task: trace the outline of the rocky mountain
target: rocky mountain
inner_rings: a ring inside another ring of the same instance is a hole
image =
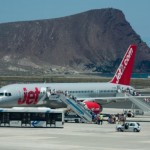
[[[133,30],[131,26],[127,21],[122,11],[115,9],[110,8],[104,9],[92,10],[78,14],[61,18],[42,20],[7,23],[0,24],[0,74],[41,74],[58,73],[62,72],[66,73],[85,72],[114,72],[119,63],[128,47],[132,43],[137,44],[138,48],[137,50],[136,61],[135,65],[134,72],[150,72],[150,48],[143,42],[138,34]]]

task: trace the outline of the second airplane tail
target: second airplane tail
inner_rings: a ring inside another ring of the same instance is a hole
[[[112,83],[119,84],[128,85],[130,84],[130,80],[133,68],[134,62],[136,51],[136,45],[132,44],[134,45],[130,45],[126,53],[125,53],[124,57],[121,62],[121,63],[114,76],[110,82]]]

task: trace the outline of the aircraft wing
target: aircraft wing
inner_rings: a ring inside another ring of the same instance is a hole
[[[150,96],[124,96],[120,97],[93,97],[89,98],[91,97],[85,98],[77,98],[77,101],[93,101],[101,104],[105,104],[113,102],[120,102],[128,100],[130,100],[130,97],[135,97],[133,98],[141,99],[150,98]]]
[[[150,95],[150,88],[146,88],[142,89],[135,89],[135,92],[140,93],[143,95],[146,95],[144,94],[149,95]]]
[[[149,92],[150,94],[150,88],[146,88],[142,89],[135,89],[136,92]]]

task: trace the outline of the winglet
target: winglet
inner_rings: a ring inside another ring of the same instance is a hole
[[[128,85],[130,84],[130,80],[131,76],[134,63],[135,56],[136,52],[136,45],[132,44],[134,45],[130,45],[121,63],[114,76],[110,82],[112,83],[119,84]]]

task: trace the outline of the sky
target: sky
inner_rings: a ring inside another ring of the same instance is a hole
[[[114,8],[122,10],[127,20],[135,31],[142,39],[145,42],[150,46],[150,16],[149,18],[150,12],[150,0],[0,0],[0,23],[14,22],[21,21],[37,20],[42,19],[46,19],[57,18],[71,15],[75,14],[94,9],[109,8]]]

